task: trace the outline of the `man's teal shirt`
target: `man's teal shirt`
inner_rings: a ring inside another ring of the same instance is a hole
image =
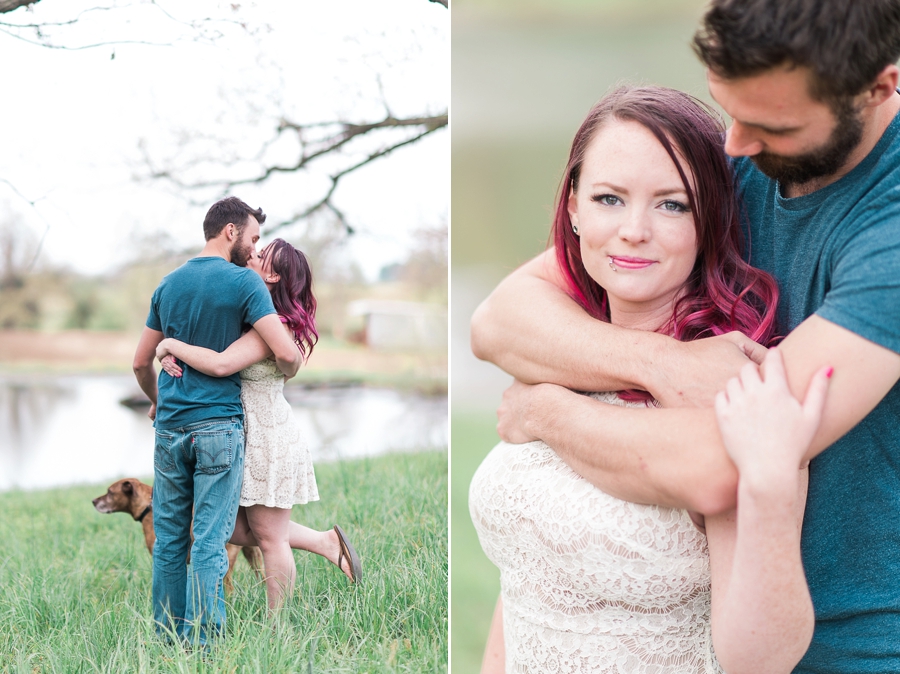
[[[244,329],[267,315],[276,313],[269,292],[259,275],[252,270],[239,267],[219,257],[202,257],[192,259],[165,277],[154,292],[146,326],[189,344],[221,352],[240,337]],[[209,376],[183,364],[183,377],[175,378],[161,371],[158,378],[158,400],[155,426],[160,429],[179,428],[200,421],[217,418],[243,417],[240,395],[240,379],[238,374],[220,378]]]
[[[809,195],[788,199],[781,195],[779,185],[759,172],[745,157],[734,162],[742,195],[750,263],[775,275],[781,294],[778,310],[780,334],[787,334],[813,313],[893,352],[900,352],[900,119],[895,118],[871,153],[848,174],[836,182]],[[809,491],[802,535],[803,559],[816,613],[816,627],[812,645],[795,672],[841,673],[900,672],[900,387],[894,385],[878,406],[846,435],[811,462]]]

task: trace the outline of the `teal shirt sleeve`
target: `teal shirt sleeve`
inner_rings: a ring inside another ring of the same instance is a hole
[[[837,248],[831,261],[831,286],[822,305],[817,311],[818,315],[892,351],[900,353],[900,202],[896,201],[872,205],[869,218],[852,232],[841,246]]]
[[[151,300],[149,312],[146,322],[146,327],[150,328],[150,329],[162,332],[162,326],[158,310],[158,298],[162,286],[160,285],[154,292]]]
[[[274,305],[269,291],[261,277],[254,271],[248,269],[242,280],[242,286],[239,295],[242,300],[242,314],[244,322],[251,326],[265,316],[276,313]]]

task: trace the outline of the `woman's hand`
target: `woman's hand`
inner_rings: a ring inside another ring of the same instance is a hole
[[[170,354],[161,358],[160,362],[163,370],[171,376],[179,379],[183,373],[181,368],[177,363],[175,357]]]
[[[746,477],[763,482],[798,470],[820,423],[832,368],[822,368],[812,377],[803,403],[794,398],[788,386],[782,358],[778,348],[772,348],[764,359],[765,379],[761,376],[756,365],[749,364],[742,369],[740,376],[729,380],[724,391],[718,393],[715,400],[715,411],[726,450],[740,472],[742,480]]]

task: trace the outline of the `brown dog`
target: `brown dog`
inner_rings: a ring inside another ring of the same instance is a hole
[[[152,508],[152,487],[135,478],[126,478],[113,483],[105,494],[92,500],[95,509],[101,513],[127,512],[137,521],[141,523],[146,546],[152,556],[155,537]],[[226,547],[229,563],[229,567],[224,579],[224,589],[229,592],[233,591],[232,573],[239,551],[243,554],[258,577],[261,578],[262,560],[261,550],[255,546],[242,547],[227,542]]]

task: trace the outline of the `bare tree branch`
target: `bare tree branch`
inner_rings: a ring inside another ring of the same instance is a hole
[[[16,34],[0,26],[0,32],[5,33],[11,37],[21,40],[27,43],[51,49],[55,49],[75,51],[105,46],[110,46],[126,44],[138,44],[150,46],[171,46],[171,43],[158,43],[145,41],[131,40],[108,41],[76,46],[71,46],[52,44],[45,42],[29,39]]]
[[[378,121],[361,123],[338,121],[302,124],[283,118],[279,120],[270,139],[264,142],[253,158],[237,153],[225,157],[221,147],[215,150],[219,157],[190,152],[196,147],[201,152],[210,139],[194,133],[185,142],[175,165],[174,157],[159,169],[144,144],[139,145],[150,173],[144,177],[167,182],[190,201],[195,204],[190,194],[212,189],[224,196],[241,185],[259,185],[279,175],[307,171],[315,161],[322,160],[332,167],[336,161],[340,168],[331,169],[323,195],[280,222],[271,223],[264,231],[271,233],[310,217],[322,211],[330,211],[350,235],[355,230],[332,200],[343,177],[403,147],[415,143],[448,124],[448,113],[404,118],[396,117],[388,107],[379,74],[378,85],[386,115]],[[299,146],[295,161],[266,161],[277,144],[283,151],[285,136],[294,138]],[[448,9],[450,0],[427,0]],[[380,144],[361,139],[381,139]],[[247,176],[247,165],[254,165]]]
[[[39,29],[47,27],[53,27],[68,26],[76,23],[89,13],[97,12],[110,11],[132,6],[134,3],[120,7],[103,6],[93,7],[83,10],[74,17],[68,20],[55,22],[45,21],[37,23],[22,23],[0,22],[0,25],[21,28]],[[19,3],[19,0],[6,0],[8,2],[14,1]],[[0,4],[4,1],[0,0]],[[0,13],[3,13],[1,9]]]
[[[330,210],[348,233],[353,233],[353,228],[332,200],[334,194],[342,178],[366,165],[403,147],[417,142],[428,135],[448,125],[448,116],[447,112],[432,116],[420,116],[408,118],[397,118],[389,114],[380,121],[368,123],[332,122],[301,124],[282,119],[277,127],[273,141],[286,132],[294,132],[301,149],[297,161],[291,164],[265,166],[255,175],[243,178],[231,178],[215,180],[190,181],[183,179],[184,165],[177,169],[153,170],[153,163],[145,150],[145,161],[152,168],[148,178],[165,180],[183,190],[189,191],[207,188],[220,188],[222,196],[231,192],[238,186],[263,183],[277,173],[289,173],[305,170],[315,161],[323,157],[337,155],[353,141],[388,129],[418,128],[416,133],[406,138],[385,143],[376,149],[365,152],[363,158],[353,162],[329,176],[330,185],[322,197],[285,220],[268,226],[265,231],[270,233],[309,217],[322,210]],[[324,130],[325,134],[314,139],[307,138]]]
[[[416,142],[436,130],[446,125],[446,114],[444,114],[444,125],[427,129],[416,136],[395,144],[371,154],[363,160],[331,176],[331,185],[325,196],[317,202],[289,218],[266,228],[266,233],[270,234],[284,227],[309,217],[314,213],[324,208],[331,210],[350,235],[355,231],[347,221],[342,212],[334,206],[331,200],[341,178],[369,163],[399,148]]]
[[[179,19],[155,0],[144,0],[130,3],[100,5],[83,10],[72,18],[58,21],[17,22],[13,21],[0,21],[0,32],[28,43],[52,49],[70,50],[74,51],[121,44],[136,44],[152,46],[168,46],[186,40],[213,43],[222,37],[223,33],[217,26],[228,24],[238,26],[247,32],[254,32],[245,22],[236,19],[218,18],[206,18],[190,20]],[[186,37],[176,39],[172,42],[160,42],[130,39],[111,40],[75,46],[51,42],[51,37],[45,33],[50,29],[68,28],[84,21],[89,14],[100,12],[123,12],[137,6],[152,6],[172,23],[180,25],[190,30],[190,34]],[[0,14],[12,11],[20,7],[33,4],[39,0],[0,0]],[[32,37],[22,35],[26,30]],[[233,11],[237,11],[238,5],[233,5]]]

